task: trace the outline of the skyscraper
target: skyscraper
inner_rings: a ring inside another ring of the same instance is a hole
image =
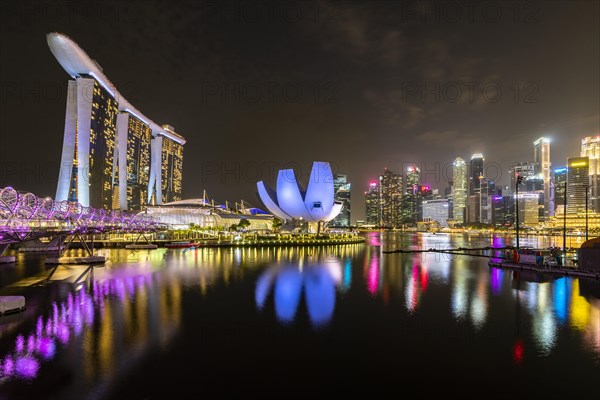
[[[453,220],[461,224],[465,222],[465,211],[467,200],[467,174],[465,161],[458,156],[453,163],[453,184],[452,188],[453,210]]]
[[[582,140],[581,153],[581,157],[588,157],[589,161],[590,191],[589,190],[590,209],[591,211],[600,212],[600,136],[594,137],[587,137]]]
[[[125,112],[119,114],[117,118],[117,131],[118,133],[116,151],[117,155],[116,159],[118,167],[117,172],[119,196],[119,208],[122,210],[142,210],[147,203],[147,197],[150,168],[150,160],[151,130],[149,125],[134,115]]]
[[[543,213],[543,220],[547,220],[548,217],[553,215],[554,211],[550,206],[552,202],[551,195],[551,173],[550,150],[550,140],[546,138],[542,137],[534,141],[534,162],[536,166],[536,173],[543,181],[543,204],[544,208]]]
[[[342,202],[343,206],[342,211],[330,222],[330,226],[347,227],[351,226],[351,184],[347,180],[347,176],[343,174],[336,174],[334,178],[334,186],[335,200]]]
[[[469,184],[470,182],[469,191],[469,195],[478,195],[480,187],[480,177],[484,177],[484,159],[483,154],[477,153],[472,155],[470,165],[470,171]]]
[[[510,188],[510,193],[515,193],[517,176],[521,176],[525,180],[535,177],[536,173],[536,164],[532,162],[518,162],[513,165],[509,171],[511,181]]]
[[[480,177],[479,209],[479,222],[486,224],[490,224],[493,222],[492,209],[492,201],[491,197],[495,196],[496,192],[495,181],[489,178],[485,177]]]
[[[567,188],[566,192],[567,200],[567,214],[576,214],[581,212],[585,212],[586,208],[585,199],[589,184],[589,161],[588,157],[578,157],[576,158],[568,158],[567,163]]]
[[[392,228],[400,226],[402,222],[402,175],[391,171],[386,168],[383,175],[379,176],[379,181],[381,205],[381,216],[382,226]]]
[[[554,188],[555,214],[562,214],[564,211],[564,201],[566,193],[566,189],[565,185],[567,181],[567,167],[554,170]]]
[[[168,125],[159,126],[133,107],[117,90],[104,74],[102,68],[83,51],[76,43],[66,36],[58,33],[49,33],[47,37],[49,47],[59,63],[74,80],[69,81],[63,145],[56,200],[77,202],[86,207],[102,208],[141,209],[154,194],[156,204],[162,204],[164,191],[166,201],[181,200],[183,147],[185,140]]]
[[[422,216],[424,221],[437,221],[440,227],[448,227],[448,220],[450,216],[449,209],[449,199],[432,199],[430,200],[423,200],[422,205]]]
[[[422,198],[420,191],[421,175],[420,169],[415,165],[408,165],[404,173],[404,187],[402,199],[401,224],[414,225],[420,220],[420,214],[422,214],[421,204]]]
[[[379,185],[378,181],[371,181],[369,184],[368,190],[365,194],[366,216],[366,222],[368,225],[381,226],[381,203]]]

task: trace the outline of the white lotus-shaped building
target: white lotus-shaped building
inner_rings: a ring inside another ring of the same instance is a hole
[[[329,162],[313,162],[310,178],[305,191],[297,181],[294,170],[290,169],[280,170],[278,174],[276,192],[262,181],[257,183],[259,196],[266,208],[277,217],[284,220],[289,220],[302,218],[309,222],[328,222],[339,214],[343,206],[341,202],[334,202],[334,180]]]

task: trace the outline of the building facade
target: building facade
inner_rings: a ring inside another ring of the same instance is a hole
[[[399,227],[402,222],[402,187],[403,189],[402,175],[385,169],[384,174],[379,177],[379,185],[381,204],[381,226],[391,228]]]
[[[368,189],[365,193],[366,219],[366,225],[381,226],[381,203],[379,185],[378,181],[370,181]]]
[[[580,157],[588,157],[589,161],[589,176],[590,180],[589,199],[589,204],[590,210],[600,214],[600,136],[588,137],[582,139],[581,152]]]
[[[534,162],[536,169],[536,173],[543,182],[543,211],[542,220],[545,221],[548,217],[553,215],[554,213],[553,207],[551,207],[551,203],[553,203],[551,193],[551,172],[550,149],[550,140],[546,138],[542,137],[534,141]]]
[[[467,170],[465,161],[458,156],[453,163],[452,197],[453,205],[453,220],[456,222],[461,224],[465,222],[467,199]]]
[[[588,157],[577,157],[575,158],[568,158],[567,163],[567,187],[566,191],[567,201],[567,214],[585,213],[586,209],[586,192],[589,188],[589,161]]]
[[[470,163],[469,188],[469,195],[478,195],[480,187],[480,178],[484,176],[484,158],[481,153],[477,153],[472,155]]]
[[[567,171],[567,167],[554,170],[554,192],[555,210],[555,214],[562,214],[564,211],[564,202],[566,197]]]
[[[422,207],[422,217],[423,221],[437,221],[440,227],[448,227],[448,220],[450,217],[450,204],[448,199],[434,199],[432,200],[423,200]]]
[[[342,203],[343,205],[342,211],[331,221],[330,225],[338,227],[349,227],[351,224],[351,184],[347,180],[347,176],[343,174],[336,174],[334,178],[334,184],[335,200]]]

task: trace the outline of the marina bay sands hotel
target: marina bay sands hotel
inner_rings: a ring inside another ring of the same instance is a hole
[[[122,96],[104,74],[102,68],[92,59],[71,38],[59,33],[51,33],[46,36],[50,49],[60,64],[73,79],[68,82],[68,88],[62,156],[55,200],[77,202],[86,207],[128,210],[141,210],[148,204],[159,204],[181,200],[183,151],[185,139],[174,131],[170,125],[159,125],[141,113]]]

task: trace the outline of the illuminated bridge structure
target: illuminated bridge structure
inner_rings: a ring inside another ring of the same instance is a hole
[[[22,193],[11,187],[0,188],[0,256],[9,244],[22,242],[47,237],[60,237],[112,232],[119,233],[146,233],[164,230],[168,227],[159,223],[153,218],[142,213],[129,214],[118,211],[110,211],[88,207],[84,207],[77,203],[71,203],[67,201],[56,201],[49,197],[41,198],[31,193]]]

